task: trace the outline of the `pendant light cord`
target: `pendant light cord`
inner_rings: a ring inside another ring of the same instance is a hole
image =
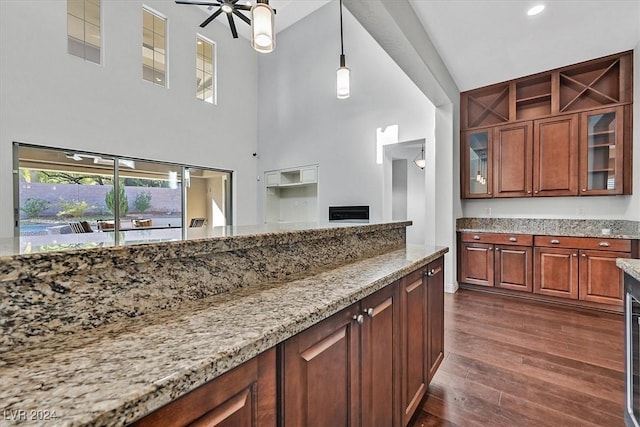
[[[341,55],[344,55],[343,42],[343,26],[342,7],[342,0],[339,0],[340,6],[340,27],[341,47]]]

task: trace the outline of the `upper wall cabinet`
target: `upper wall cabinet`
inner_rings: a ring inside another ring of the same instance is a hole
[[[631,194],[632,160],[632,115],[633,91],[632,51],[630,51],[461,93],[461,193],[464,198],[611,195]]]

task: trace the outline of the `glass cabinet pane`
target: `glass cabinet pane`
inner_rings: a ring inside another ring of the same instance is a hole
[[[616,157],[621,154],[616,149],[616,144],[619,137],[617,133],[618,118],[615,110],[607,113],[587,115],[587,190],[614,190],[619,183],[616,182]]]
[[[469,150],[468,157],[469,161],[468,165],[469,171],[469,190],[470,194],[488,194],[489,190],[489,168],[490,166],[488,162],[489,158],[489,135],[488,131],[471,134],[468,138]]]

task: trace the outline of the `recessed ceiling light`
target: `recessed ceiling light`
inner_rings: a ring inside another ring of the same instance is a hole
[[[545,7],[544,5],[537,5],[532,7],[527,11],[527,13],[530,17],[531,16],[537,15],[543,11]]]

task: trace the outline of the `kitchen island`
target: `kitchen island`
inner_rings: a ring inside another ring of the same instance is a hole
[[[0,397],[5,423],[47,424],[46,416],[57,425],[126,425],[223,374],[443,256],[447,248],[405,246],[405,228],[410,222],[393,223],[340,226],[294,227],[290,229],[238,231],[233,236],[213,237],[202,235],[192,240],[25,255],[0,256],[0,301],[2,337],[0,341]]]

